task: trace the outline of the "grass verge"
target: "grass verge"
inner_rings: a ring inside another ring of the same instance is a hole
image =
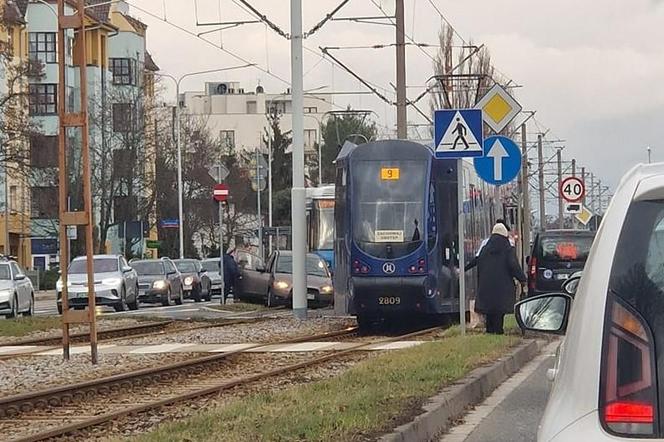
[[[387,353],[362,362],[340,375],[324,381],[290,387],[280,391],[254,394],[230,402],[227,406],[210,409],[180,422],[169,423],[152,432],[137,438],[140,442],[189,441],[218,441],[221,436],[224,441],[363,441],[390,430],[418,414],[423,403],[443,387],[462,377],[474,368],[498,358],[519,341],[518,337],[471,334],[465,337],[451,336],[443,340],[424,344],[414,348]]]
[[[253,304],[241,302],[235,302],[237,303],[230,304],[211,306],[209,308],[222,311],[239,312],[245,312],[264,311],[268,309],[268,308],[262,305],[257,304]]]
[[[41,316],[39,317],[22,317],[4,320],[0,319],[0,336],[22,337],[37,331],[44,331],[56,329],[61,329],[61,316]]]

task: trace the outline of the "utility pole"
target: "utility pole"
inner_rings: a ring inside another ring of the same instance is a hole
[[[396,0],[396,12],[395,16],[396,20],[396,81],[397,103],[397,139],[407,139],[407,107],[406,84],[405,38],[405,15],[404,0]]]
[[[546,215],[545,194],[544,171],[543,147],[542,144],[542,134],[538,134],[538,179],[539,201],[540,230],[543,233],[546,229]]]
[[[224,259],[224,255],[225,251],[224,242],[223,228],[224,224],[224,214],[223,201],[218,201],[219,207],[218,206],[219,218],[219,249],[220,259],[219,264],[220,268],[219,271],[221,282],[221,292],[220,296],[221,300],[220,302],[222,305],[226,303],[225,292],[226,286],[225,288]],[[221,177],[222,177],[222,172],[223,166],[221,157],[220,157],[218,166],[218,170],[219,184],[223,181]]]
[[[272,164],[273,160],[272,145],[272,132],[270,123],[268,121],[268,188],[268,224],[270,228],[273,227],[273,212],[272,189]],[[273,248],[273,238],[271,235],[269,238],[269,252],[271,255]],[[278,242],[278,236],[277,239]]]
[[[574,159],[572,159],[572,176],[575,177],[576,177],[576,160]],[[578,222],[576,218],[576,217],[573,216],[572,219],[573,227],[574,229],[578,229]]]
[[[563,209],[563,201],[562,196],[559,191],[558,200],[558,206],[559,228],[562,229],[564,228]],[[559,187],[562,182],[562,160],[561,149],[557,149],[556,155],[557,157],[557,165],[558,183]]]
[[[292,107],[293,111],[292,120],[293,169],[292,188],[292,218],[293,294],[293,313],[296,318],[307,319],[307,287],[306,264],[306,217],[304,171],[304,114],[303,63],[302,0],[291,0],[291,69]]]
[[[586,182],[586,176],[585,167],[582,167],[581,170],[581,178],[583,182],[587,190]],[[586,197],[587,191],[586,189],[586,194],[584,194],[584,196],[581,202],[582,206],[582,208],[586,206]]]
[[[261,156],[259,148],[256,148],[255,154],[256,166],[256,178],[257,200],[257,207],[258,229],[258,251],[260,259],[264,259],[263,236],[263,222],[262,218],[261,197],[261,167],[260,156]]]
[[[527,127],[524,122],[521,127],[522,159],[521,185],[522,193],[522,231],[521,235],[522,243],[522,266],[526,267],[525,263],[526,257],[529,253],[531,223],[531,219],[529,195],[529,165],[527,139]]]

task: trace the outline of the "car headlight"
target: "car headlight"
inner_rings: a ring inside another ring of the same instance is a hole
[[[287,282],[283,281],[275,281],[273,285],[275,288],[281,290],[285,290],[289,288],[289,284]]]
[[[324,294],[329,294],[333,292],[333,287],[329,285],[325,285],[320,288],[320,292]]]
[[[58,279],[56,283],[56,290],[58,291],[62,291],[63,288],[63,284],[61,279]],[[71,281],[68,280],[67,285],[67,287],[71,287]]]
[[[184,280],[185,285],[192,285],[193,283],[193,277],[186,277]]]
[[[102,285],[119,285],[122,283],[122,279],[118,278],[109,278],[101,281]]]
[[[2,289],[4,290],[0,290],[0,299],[9,299],[12,293],[13,292],[9,289]]]
[[[160,290],[167,288],[168,285],[166,281],[160,280],[153,282],[153,288]]]

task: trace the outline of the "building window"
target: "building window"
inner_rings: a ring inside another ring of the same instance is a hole
[[[257,112],[257,102],[255,101],[248,101],[247,104],[247,114],[256,114]]]
[[[18,187],[15,185],[11,185],[9,191],[9,207],[10,211],[15,212],[17,211],[18,205]]]
[[[136,216],[137,212],[137,198],[134,196],[119,196],[114,198],[114,222],[124,222],[134,220]]]
[[[304,107],[304,113],[318,113],[317,108],[318,107]]]
[[[31,163],[31,167],[42,168],[58,167],[58,136],[53,136],[35,135],[30,138]]]
[[[30,115],[52,115],[57,113],[57,84],[30,84]]]
[[[115,174],[118,178],[125,179],[130,178],[133,168],[136,163],[136,157],[135,152],[131,149],[117,149],[113,151],[113,170]]]
[[[281,101],[283,102],[275,102],[271,103],[270,108],[270,112],[273,113],[285,114],[287,109],[286,102]]]
[[[136,60],[128,58],[110,58],[110,67],[113,77],[112,81],[114,85],[136,85]]]
[[[134,117],[133,119],[134,110],[132,105],[128,103],[114,103],[113,106],[113,132],[120,132],[124,133],[132,131]]]
[[[44,63],[57,63],[56,33],[48,32],[29,32],[29,57],[34,60],[38,60]]]
[[[42,218],[53,219],[58,217],[59,208],[58,189],[57,187],[31,187],[32,215],[33,218]]]
[[[235,132],[232,130],[224,130],[220,131],[220,137],[222,148],[233,149],[235,148]]]
[[[305,129],[304,132],[304,145],[305,149],[312,149],[314,148],[317,141],[317,133],[316,129]]]

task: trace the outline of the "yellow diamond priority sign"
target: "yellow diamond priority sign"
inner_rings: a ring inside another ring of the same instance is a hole
[[[581,211],[582,212],[576,215],[576,219],[581,222],[584,226],[588,224],[594,215],[587,207],[583,206]]]
[[[519,103],[500,85],[496,83],[478,103],[475,108],[483,110],[483,119],[486,124],[497,133],[501,132],[522,109]]]

